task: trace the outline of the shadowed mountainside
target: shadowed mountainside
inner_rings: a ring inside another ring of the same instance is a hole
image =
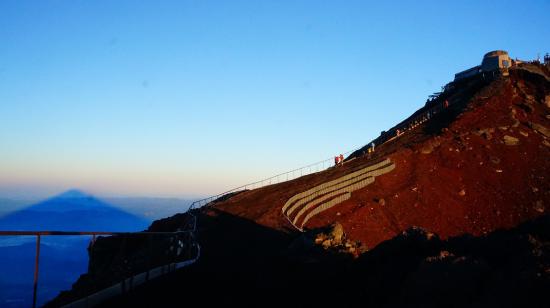
[[[546,291],[550,286],[550,217],[546,215],[509,230],[499,230],[480,237],[466,235],[442,240],[435,234],[419,228],[411,228],[355,259],[348,254],[328,252],[301,237],[274,230],[216,210],[215,216],[200,215],[201,240],[204,244],[203,256],[197,264],[153,281],[103,304],[104,307],[136,306],[180,307],[182,303],[201,306],[224,305],[244,307],[326,307],[335,305],[345,307],[439,307],[443,306],[456,307],[545,307],[550,297]],[[75,295],[74,291],[64,294],[49,305],[53,307],[68,301]],[[174,225],[185,220],[184,215],[171,218],[169,223]],[[84,291],[81,278],[79,291]]]

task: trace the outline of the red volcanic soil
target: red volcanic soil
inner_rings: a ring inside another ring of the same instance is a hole
[[[277,230],[289,230],[293,228],[281,214],[282,205],[293,195],[388,157],[397,165],[394,171],[377,177],[375,183],[353,193],[350,199],[312,218],[305,227],[312,228],[327,226],[337,221],[343,225],[348,237],[362,242],[370,248],[412,226],[418,226],[434,232],[445,238],[465,233],[481,235],[499,228],[508,228],[547,212],[550,205],[550,145],[545,134],[532,127],[550,128],[550,108],[544,102],[550,92],[550,83],[543,76],[521,69],[516,69],[507,77],[502,77],[488,83],[477,80],[463,86],[449,95],[450,107],[427,122],[397,138],[377,147],[373,157],[359,157],[342,166],[287,182],[241,193],[225,201],[215,204],[214,208]],[[507,145],[503,139],[511,137],[517,138],[517,145]]]

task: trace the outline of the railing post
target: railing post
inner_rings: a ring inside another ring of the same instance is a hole
[[[35,268],[34,274],[33,291],[33,306],[31,307],[35,308],[36,307],[37,297],[37,289],[39,270],[39,266],[40,246],[40,242],[41,238],[40,234],[37,234],[36,247]]]

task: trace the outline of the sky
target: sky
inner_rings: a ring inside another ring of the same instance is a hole
[[[428,96],[453,79],[455,73],[479,64],[484,53],[497,49],[508,50],[512,58],[531,59],[550,51],[550,1],[222,1],[41,1],[2,0],[0,4],[0,198],[40,198],[75,187],[104,196],[194,197],[214,194],[339,154],[364,145],[423,105]]]

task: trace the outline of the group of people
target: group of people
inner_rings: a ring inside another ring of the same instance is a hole
[[[375,144],[373,141],[367,151],[368,153],[369,154],[374,153],[375,145]]]
[[[405,133],[405,131],[411,130],[415,128],[421,124],[431,119],[433,115],[437,113],[438,106],[435,107],[429,110],[421,116],[416,118],[408,123],[408,126],[403,127],[400,129],[396,129],[396,135],[397,137]],[[448,108],[449,106],[449,101],[445,100],[440,106],[444,109]]]
[[[397,137],[404,134],[405,132],[413,129],[420,125],[429,120],[437,113],[442,109],[447,109],[450,105],[448,100],[444,100],[444,101],[437,105],[433,107],[422,115],[415,118],[407,123],[407,125],[397,128],[395,132]],[[365,150],[362,151],[363,155],[368,155],[370,159],[372,153],[374,153],[375,149],[375,144],[373,141],[370,146]],[[342,165],[344,161],[343,155],[342,154],[334,157],[335,165],[336,166]],[[382,132],[382,135],[386,133]]]
[[[342,165],[343,165],[344,161],[344,157],[343,154],[341,154],[339,155],[334,157],[335,162],[335,166]]]

